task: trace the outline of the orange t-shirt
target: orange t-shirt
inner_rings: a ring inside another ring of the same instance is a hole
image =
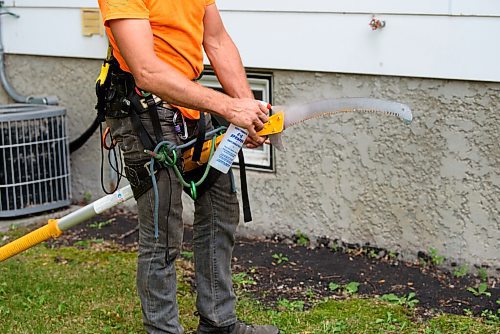
[[[216,0],[98,0],[108,38],[113,48],[113,54],[124,71],[130,71],[117,46],[109,27],[109,21],[115,19],[144,19],[149,20],[154,40],[154,51],[160,59],[172,66],[191,80],[197,79],[203,70],[203,52],[202,47],[204,27],[203,22],[206,6],[213,4]],[[199,111],[184,108],[180,108],[184,115],[189,118],[195,119],[199,118]]]

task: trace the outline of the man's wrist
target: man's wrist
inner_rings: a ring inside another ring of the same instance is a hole
[[[220,116],[229,121],[234,117],[234,111],[232,98],[226,95],[224,95],[217,104],[214,109],[214,113]]]

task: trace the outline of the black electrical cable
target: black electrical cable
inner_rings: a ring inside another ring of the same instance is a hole
[[[108,151],[108,161],[110,162],[110,166],[112,170],[116,173],[118,177],[117,182],[119,184],[121,180],[121,178],[125,178],[126,177],[123,173],[124,165],[123,167],[123,162],[117,157],[121,157],[121,150],[118,146],[118,155],[116,152],[116,148],[114,147]],[[112,151],[115,159],[116,168],[111,162],[111,153]],[[119,167],[120,165],[119,170],[118,169],[118,165]]]
[[[70,148],[70,153],[72,153],[76,151],[84,145],[93,134],[99,126],[101,123],[99,117],[96,117],[93,122],[87,130],[81,135],[76,139],[72,141],[71,142],[69,146]]]
[[[100,146],[101,150],[101,157],[100,170],[101,186],[103,191],[107,194],[111,194],[118,190],[119,184],[121,180],[121,173],[118,173],[118,178],[117,183],[113,189],[111,190],[107,190],[104,183],[104,149],[102,144],[102,142]],[[102,132],[103,134],[102,127],[102,123],[99,122],[100,134],[101,139],[102,137]],[[115,165],[117,168],[118,164],[118,158],[115,152]],[[110,160],[109,162],[113,169],[114,169]]]
[[[123,174],[124,164],[121,158],[121,150],[119,145],[114,145],[113,142],[114,141],[113,137],[111,133],[109,133],[109,136],[111,144],[109,147],[108,152],[108,159],[109,165],[113,171],[117,174],[117,184],[119,184],[120,183],[122,178],[126,178],[127,177]],[[113,165],[111,155],[112,152],[114,157],[115,163],[115,165]],[[117,155],[116,148],[118,148],[118,153]]]

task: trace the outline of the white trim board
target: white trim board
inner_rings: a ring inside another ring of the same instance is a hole
[[[81,27],[81,16],[80,9],[74,8],[10,8],[11,11],[19,15],[19,19],[6,15],[2,16],[1,23],[2,36],[4,47],[6,53],[50,56],[61,56],[68,57],[101,59],[105,58],[108,44],[107,37],[96,35],[90,37],[82,36]]]
[[[497,59],[500,52],[500,43],[493,43],[495,36],[500,36],[500,17],[381,14],[376,17],[386,21],[386,27],[373,32],[368,25],[373,14],[348,14],[324,12],[266,11],[221,10],[223,19],[228,30],[239,47],[245,66],[255,68],[368,74],[489,81],[500,82],[500,70]],[[107,41],[105,36],[84,37],[81,33],[80,8],[47,8],[11,7],[7,9],[21,16],[17,19],[7,15],[2,16],[2,35],[5,53],[102,59],[106,55]],[[282,9],[287,8],[287,3],[283,3]],[[296,6],[297,1],[289,1]]]
[[[243,0],[217,0],[217,4],[220,9],[224,11],[254,11],[277,12],[344,13],[387,14],[437,15],[454,15],[477,16],[500,16],[500,1],[496,0],[409,0],[405,1],[395,0],[380,0],[376,1],[370,0],[310,0],[306,1],[302,0],[273,1],[265,0],[255,0],[251,1]]]
[[[500,81],[500,68],[497,63],[500,52],[500,44],[492,41],[493,36],[500,36],[500,18],[484,17],[461,17],[398,15],[382,15],[377,17],[386,22],[386,27],[373,32],[368,25],[372,16],[368,14],[324,14],[307,13],[223,12],[223,18],[226,26],[239,48],[246,66],[258,68],[336,72],[471,80]],[[270,24],[255,24],[255,22],[270,22]]]
[[[316,12],[339,13],[359,13],[392,14],[439,15],[461,15],[484,16],[500,16],[500,1],[496,0],[408,0],[404,1],[398,0],[355,0],[311,0],[307,1],[299,0],[276,0],[272,1],[266,0],[217,0],[217,5],[221,10],[232,11],[256,11],[279,12]],[[3,6],[41,8],[79,8],[83,7],[98,8],[97,0],[6,0]]]
[[[81,7],[90,8],[98,8],[97,0],[4,0],[4,6],[23,8],[21,7],[34,8],[83,8]]]

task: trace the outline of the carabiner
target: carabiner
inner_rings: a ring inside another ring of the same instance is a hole
[[[194,200],[198,199],[197,198],[197,193],[196,186],[194,181],[191,181],[190,186],[191,184],[191,198]]]
[[[188,137],[188,131],[184,116],[183,115],[178,109],[174,114],[173,116],[173,120],[174,128],[177,134],[181,140],[186,140]],[[182,123],[181,124],[177,124],[177,121],[178,115],[180,113],[182,121]],[[181,127],[183,128],[184,132],[184,134],[182,134]]]

